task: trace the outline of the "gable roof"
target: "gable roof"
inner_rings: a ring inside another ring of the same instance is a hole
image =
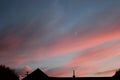
[[[34,71],[26,77],[22,79],[25,80],[37,80],[49,78],[48,77],[44,72],[39,69],[37,69]]]
[[[51,77],[47,76],[44,72],[39,69],[37,69],[34,71],[26,77],[23,79],[21,80],[119,80],[120,78],[119,76],[120,72],[119,71],[112,77],[75,77],[75,75],[74,70],[73,73],[74,76],[72,77]]]

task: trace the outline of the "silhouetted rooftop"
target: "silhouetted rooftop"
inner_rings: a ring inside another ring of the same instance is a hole
[[[50,77],[48,76],[43,72],[39,69],[36,69],[36,70],[23,79],[24,80],[120,80],[120,71],[117,71],[115,75],[112,77],[75,77],[75,73],[73,70],[73,77]]]
[[[36,69],[36,70],[24,78],[23,80],[39,80],[44,79],[49,77],[43,72],[39,69]]]

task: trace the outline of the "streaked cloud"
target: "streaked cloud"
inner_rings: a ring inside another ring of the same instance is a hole
[[[75,0],[77,1],[69,0],[53,0],[51,1],[47,0],[41,1],[37,0],[31,1],[25,0],[27,1],[21,0],[22,1],[16,0],[17,1],[11,0],[13,1],[0,1],[0,6],[1,6],[0,10],[1,14],[0,23],[0,64],[4,64],[17,69],[21,74],[20,70],[24,70],[23,68],[30,70],[34,70],[36,68],[40,68],[47,74],[51,76],[72,76],[72,70],[75,69],[76,71],[76,76],[112,76],[116,70],[120,67],[120,58],[119,60],[120,52],[120,26],[119,28],[120,22],[120,17],[119,19],[120,9],[119,11],[120,6],[119,1],[107,0],[106,1],[102,0],[98,1],[92,0],[91,1],[87,0],[86,1],[82,0]]]

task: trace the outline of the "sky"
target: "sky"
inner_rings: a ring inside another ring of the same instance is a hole
[[[18,72],[23,72],[20,70],[24,70],[31,71],[39,68],[49,76],[62,77],[67,77],[72,76],[72,71],[75,70],[76,77],[106,76],[110,76],[114,75],[115,71],[120,68],[120,0],[0,0],[0,63],[10,67],[18,70]]]

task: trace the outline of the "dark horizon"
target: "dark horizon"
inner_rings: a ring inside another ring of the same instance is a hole
[[[116,80],[120,79],[120,70],[115,73],[116,74],[110,77],[76,77],[74,72],[73,71],[73,76],[71,77],[52,77],[47,75],[42,71],[38,68],[36,70],[29,74],[24,78],[21,80],[38,80],[42,79],[43,80]]]
[[[73,70],[73,75],[70,77],[55,77],[49,76],[41,70],[38,68],[32,72],[31,73],[27,72],[26,71],[26,76],[23,78],[22,78],[16,73],[14,72],[16,71],[4,65],[0,65],[0,75],[1,75],[0,79],[5,80],[9,80],[7,79],[14,80],[42,80],[40,79],[45,80],[119,80],[120,78],[120,69],[117,71],[116,72],[113,76],[109,77],[76,77],[75,72],[75,70]]]

